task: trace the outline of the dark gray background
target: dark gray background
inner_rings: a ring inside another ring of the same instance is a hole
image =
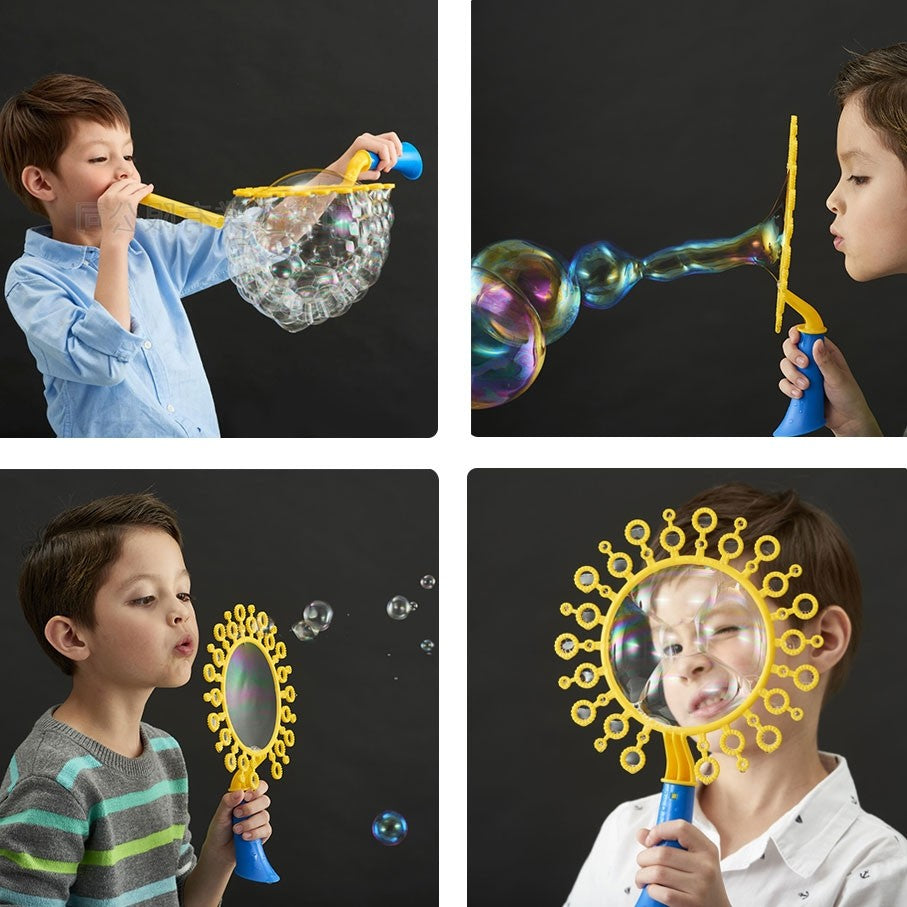
[[[472,252],[503,239],[520,238],[555,249],[569,259],[585,244],[605,239],[639,257],[687,240],[732,237],[765,219],[784,181],[790,114],[799,116],[799,169],[789,288],[817,307],[844,352],[886,435],[904,431],[907,376],[898,365],[897,339],[905,334],[904,276],[859,285],[848,277],[828,231],[832,218],[824,203],[839,177],[835,148],[838,110],[829,92],[848,49],[862,51],[907,39],[904,15],[895,15],[887,0],[788,4],[769,8],[696,0],[681,4],[610,3],[576,0],[557,11],[538,1],[473,3],[473,172]],[[745,267],[719,275],[692,276],[669,283],[640,282],[613,310],[582,309],[571,331],[551,346],[537,382],[517,401],[473,414],[473,434],[562,436],[769,435],[781,420],[788,402],[777,389],[782,340],[774,333],[775,284],[761,268]],[[788,309],[783,332],[799,320]]]
[[[579,565],[600,561],[597,545],[602,539],[621,540],[626,522],[641,516],[653,526],[662,525],[661,512],[716,484],[739,479],[769,490],[792,488],[837,520],[855,551],[864,591],[864,635],[845,688],[827,704],[819,726],[819,747],[846,756],[864,807],[904,833],[907,802],[897,771],[907,760],[907,740],[900,728],[903,689],[903,643],[907,630],[903,593],[907,579],[904,554],[907,534],[902,518],[907,478],[904,470],[475,470],[469,474],[469,709],[469,904],[474,905],[560,905],[567,896],[605,818],[620,802],[655,793],[660,789],[661,743],[649,743],[653,763],[635,777],[620,769],[617,751],[596,752],[592,728],[578,728],[569,717],[575,696],[557,686],[566,664],[553,653],[555,636],[577,626],[559,614],[559,605],[576,594],[572,576]]]
[[[416,183],[398,177],[392,199],[396,215],[389,257],[378,282],[346,315],[291,335],[243,301],[229,281],[187,299],[186,305],[207,372],[224,437],[432,436],[437,426],[437,180],[437,18],[435,6],[414,0],[383,4],[370,0],[333,4],[198,0],[133,6],[102,0],[89,7],[55,1],[42,18],[27,4],[6,4],[0,14],[5,51],[0,87],[3,101],[50,71],[74,72],[98,79],[120,95],[130,114],[139,172],[161,195],[212,208],[226,204],[236,186],[266,185],[292,170],[325,166],[337,158],[359,133],[393,130],[419,147],[425,161],[424,177]],[[5,404],[0,430],[2,436],[49,436],[41,379],[21,332],[4,305],[0,321],[0,383]],[[40,223],[3,184],[0,190],[0,273],[21,254],[25,228]]]
[[[431,471],[209,471],[0,472],[5,518],[0,529],[0,579],[5,606],[0,613],[0,635],[7,651],[0,663],[0,686],[9,692],[0,733],[0,761],[3,767],[41,713],[67,696],[70,683],[39,648],[17,605],[16,584],[22,548],[51,517],[67,507],[110,493],[151,489],[177,510],[185,538],[185,558],[192,575],[201,646],[188,686],[155,692],[149,702],[145,718],[178,738],[187,759],[194,844],[200,849],[214,808],[231,781],[207,725],[202,670],[213,627],[235,603],[255,604],[272,615],[287,646],[295,690],[296,740],[282,779],[271,783],[274,835],[265,848],[282,881],[272,886],[232,879],[227,901],[259,905],[426,905],[438,887],[438,592],[421,589],[420,577],[437,573],[438,484]],[[325,600],[335,609],[332,626],[312,642],[299,642],[289,629],[311,599]],[[396,847],[384,847],[371,837],[371,821],[384,809],[395,809],[409,820],[409,836]],[[421,604],[404,622],[386,616],[386,601],[399,593]],[[419,645],[427,637],[437,644],[435,655],[424,655]]]

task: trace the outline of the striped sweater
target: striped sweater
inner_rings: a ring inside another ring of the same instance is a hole
[[[24,907],[126,907],[174,907],[180,903],[182,884],[196,862],[188,828],[188,782],[183,755],[175,738],[143,722],[141,726],[142,756],[125,758],[52,717],[53,708],[43,715],[16,751],[0,787],[0,904]]]

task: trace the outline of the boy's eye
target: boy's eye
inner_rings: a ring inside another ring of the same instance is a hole
[[[194,599],[193,595],[187,592],[188,593],[178,593],[177,596],[180,600],[189,603],[194,603],[195,599]]]
[[[721,635],[730,635],[739,632],[742,628],[736,625],[728,625],[715,628],[706,628],[706,634],[709,638]]]
[[[99,157],[97,158],[88,159],[90,163],[101,162],[103,162],[107,159],[104,157]]]
[[[146,606],[152,604],[155,600],[155,596],[151,595],[135,599],[130,601],[130,604],[141,606]]]
[[[675,643],[664,647],[663,652],[664,656],[669,657],[680,655],[682,653],[683,647],[680,643]]]
[[[864,185],[869,182],[869,177],[852,175],[848,177],[848,181],[853,183],[858,186]]]

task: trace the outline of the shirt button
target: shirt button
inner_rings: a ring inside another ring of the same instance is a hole
[[[169,413],[173,413],[175,411],[175,407],[171,404],[168,404],[166,408]]]
[[[146,350],[152,348],[152,342],[149,340],[145,340],[142,345]]]

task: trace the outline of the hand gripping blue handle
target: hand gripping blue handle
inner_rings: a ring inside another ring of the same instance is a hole
[[[670,782],[664,782],[657,819],[657,824],[677,819],[682,819],[692,823],[695,796],[695,786]],[[664,907],[663,903],[656,900],[648,894],[647,887],[643,889],[636,903],[636,907]],[[658,846],[667,846],[683,849],[677,841],[666,841]]]
[[[423,165],[421,155],[414,145],[408,142],[402,142],[402,153],[392,171],[400,174],[410,180],[416,180],[422,175]],[[369,152],[373,169],[377,166],[379,159],[377,155]]]
[[[278,882],[280,878],[270,864],[266,856],[260,838],[249,841],[243,839],[241,835],[234,834],[234,841],[236,860],[235,874],[240,877],[254,882],[271,883]],[[233,824],[242,820],[233,816]]]
[[[813,358],[813,347],[815,342],[826,337],[824,333],[808,334],[801,331],[801,338],[797,348],[807,356],[808,364],[805,368],[798,369],[809,379],[809,386],[800,398],[792,398],[784,419],[774,432],[774,436],[791,437],[810,433],[825,425],[825,406],[824,383],[821,373]]]

